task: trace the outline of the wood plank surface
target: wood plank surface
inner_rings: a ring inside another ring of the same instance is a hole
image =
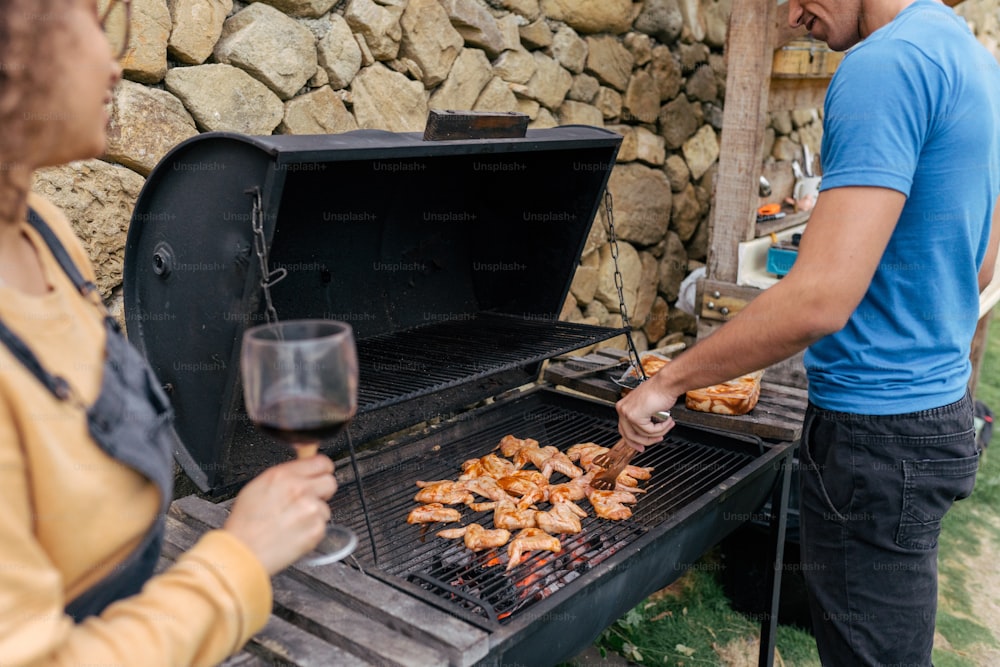
[[[707,413],[690,410],[680,403],[670,410],[677,423],[705,426],[739,433],[752,434],[768,440],[793,441],[800,437],[802,421],[808,399],[808,392],[803,388],[789,386],[767,381],[766,376],[761,385],[761,394],[757,405],[749,414],[736,416]],[[569,372],[570,381],[568,385],[563,385],[565,361],[555,360],[550,363],[543,376],[545,381],[574,390],[600,400],[615,402],[621,397],[621,387],[612,380],[616,375],[603,372],[581,378]]]
[[[808,395],[805,390],[762,382],[760,397],[756,406],[747,415],[723,415],[690,410],[680,404],[671,410],[673,418],[680,423],[694,424],[739,433],[753,434],[768,440],[793,441],[799,439]]]
[[[772,64],[775,2],[755,0],[733,0],[725,53],[727,65],[726,94],[718,171],[710,224],[711,233],[707,273],[710,278],[732,282],[736,280],[738,243],[754,238],[763,142],[765,132],[770,76]]]
[[[264,629],[254,636],[248,651],[258,651],[263,649],[267,653],[263,657],[255,655],[251,657],[262,661],[254,664],[273,664],[277,661],[284,665],[297,665],[301,667],[328,667],[332,665],[356,665],[360,667],[380,664],[365,660],[355,654],[345,651],[285,620],[276,616],[272,615]]]
[[[449,663],[447,656],[431,647],[420,644],[363,613],[338,603],[314,588],[290,577],[279,575],[273,579],[275,614],[301,628],[321,638],[332,646],[341,648],[373,664],[403,667],[446,667]],[[343,664],[331,659],[328,664]]]
[[[829,82],[829,78],[772,78],[769,87],[769,111],[790,111],[798,109],[823,108]]]
[[[268,625],[254,637],[245,649],[226,663],[226,667],[248,667],[259,664],[310,667],[324,665],[396,665],[410,667],[457,665],[471,665],[485,657],[489,649],[489,636],[485,632],[341,563],[290,569],[272,578],[275,608]],[[228,513],[223,507],[192,495],[173,502],[167,517],[167,529],[161,565],[165,566],[193,545],[205,531],[222,525]]]
[[[270,663],[259,657],[245,652],[243,652],[220,663],[219,667],[269,667]]]
[[[766,236],[772,233],[777,233],[795,226],[808,222],[811,211],[803,211],[801,212],[791,213],[780,219],[761,222],[756,222],[756,237]]]

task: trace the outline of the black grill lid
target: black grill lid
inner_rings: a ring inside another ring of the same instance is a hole
[[[242,408],[238,368],[239,343],[244,328],[266,321],[258,260],[253,250],[252,211],[258,192],[272,269],[284,268],[288,275],[270,290],[279,319],[319,317],[351,322],[358,341],[361,371],[358,415],[350,428],[356,443],[373,439],[537,379],[540,360],[621,334],[622,330],[557,322],[580,253],[598,209],[622,137],[594,126],[563,126],[512,139],[423,141],[420,135],[365,130],[336,135],[255,137],[228,133],[205,133],[183,142],[166,155],[149,176],[137,202],[127,240],[123,281],[128,336],[146,355],[171,396],[182,441],[176,459],[200,488],[220,490],[238,484],[289,453],[252,429]]]

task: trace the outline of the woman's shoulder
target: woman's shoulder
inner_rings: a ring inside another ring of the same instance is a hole
[[[60,241],[64,245],[72,260],[89,280],[93,280],[95,275],[90,258],[81,241],[74,231],[72,224],[63,211],[56,205],[37,193],[31,192],[28,197],[28,205],[52,230]]]

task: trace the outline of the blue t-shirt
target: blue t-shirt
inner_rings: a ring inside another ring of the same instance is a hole
[[[903,211],[864,298],[843,329],[816,342],[805,354],[810,400],[822,408],[846,412],[881,415],[914,412],[951,403],[964,397],[971,369],[969,353],[978,318],[979,305],[977,275],[987,247],[991,217],[1000,186],[1000,68],[991,54],[975,40],[967,25],[948,8],[931,0],[918,0],[846,54],[828,88],[824,110],[822,191],[845,186],[876,186],[896,190],[908,196]]]

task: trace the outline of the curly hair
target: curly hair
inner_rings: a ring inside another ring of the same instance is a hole
[[[0,215],[18,206],[19,202],[10,201],[13,171],[31,140],[32,129],[26,111],[34,101],[44,93],[50,60],[44,57],[53,32],[52,26],[40,25],[48,21],[55,25],[51,19],[63,13],[66,0],[0,0],[0,126],[3,130],[0,134]]]

